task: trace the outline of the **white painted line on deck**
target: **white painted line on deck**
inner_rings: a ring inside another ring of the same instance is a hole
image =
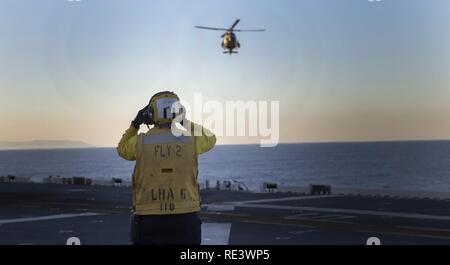
[[[330,215],[321,215],[314,217],[311,218],[314,219],[331,219],[336,220],[347,219],[351,219],[356,218],[356,216],[350,215],[338,215],[332,214]]]
[[[320,212],[344,214],[362,215],[385,216],[403,218],[418,219],[441,220],[446,221],[450,221],[450,216],[438,215],[434,215],[415,213],[405,213],[399,212],[381,211],[369,210],[347,209],[328,208],[314,207],[303,207],[291,206],[275,205],[253,204],[240,204],[235,207],[252,208],[268,209],[281,210],[294,210],[305,211]]]
[[[276,240],[288,240],[292,239],[289,237],[284,236],[280,237],[275,237]]]
[[[312,230],[312,229],[310,230],[301,230],[293,231],[289,231],[289,234],[298,235],[302,235],[302,234],[315,232],[317,230]]]
[[[202,240],[201,245],[228,245],[230,234],[231,227],[231,223],[203,223],[202,226]]]
[[[87,213],[69,214],[63,214],[44,216],[36,217],[24,218],[8,219],[0,220],[0,225],[3,224],[19,223],[26,222],[41,221],[50,220],[61,219],[79,217],[94,216],[101,215],[103,215],[99,213],[95,213],[85,212]]]
[[[351,219],[356,218],[356,216],[350,215],[345,215],[329,214],[321,215],[318,213],[308,213],[310,214],[305,213],[303,214],[297,214],[284,217],[284,219],[293,220],[309,219],[318,220],[324,219],[327,220],[334,220]]]
[[[345,197],[342,195],[323,195],[319,196],[318,195],[314,196],[303,196],[289,197],[281,198],[267,199],[253,200],[241,201],[229,202],[225,202],[225,204],[229,204],[238,205],[242,204],[259,203],[275,202],[288,201],[304,200],[317,199],[329,198],[340,197]]]
[[[211,205],[207,205],[206,210],[212,212],[219,212],[230,211],[234,211],[235,206],[233,205],[218,205],[220,204],[214,205],[215,204]]]
[[[318,215],[318,213],[305,213],[301,214],[297,214],[284,217],[284,219],[293,219],[296,220],[294,219],[306,218],[304,217],[310,218]]]
[[[408,226],[404,226],[398,225],[397,228],[405,229],[416,230],[423,231],[440,232],[450,232],[450,229],[439,228],[423,227]]]

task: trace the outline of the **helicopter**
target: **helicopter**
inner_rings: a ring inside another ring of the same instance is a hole
[[[225,31],[225,33],[220,37],[223,39],[221,44],[222,48],[226,51],[223,51],[224,54],[228,54],[231,56],[232,54],[236,54],[239,52],[235,51],[241,46],[234,32],[261,32],[266,30],[264,29],[235,29],[236,25],[240,22],[240,19],[237,19],[232,25],[229,29],[223,28],[206,27],[202,26],[195,26],[195,28],[210,30]]]

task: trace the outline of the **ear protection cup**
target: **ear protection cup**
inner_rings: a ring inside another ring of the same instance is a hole
[[[143,123],[147,125],[152,125],[154,124],[153,117],[153,113],[150,103],[145,111],[144,110],[143,117]]]

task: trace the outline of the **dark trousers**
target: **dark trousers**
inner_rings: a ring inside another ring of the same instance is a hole
[[[187,214],[165,215],[136,215],[132,216],[130,233],[131,241],[134,245],[200,245],[201,241],[201,221],[197,213],[189,213]]]

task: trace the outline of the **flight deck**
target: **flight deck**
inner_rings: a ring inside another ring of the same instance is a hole
[[[324,244],[365,245],[369,238],[378,238],[382,244],[450,244],[450,199],[417,198],[406,198],[383,196],[343,195],[336,194],[322,195],[313,195],[283,192],[265,193],[234,191],[202,190],[202,244],[207,245],[320,245]],[[0,245],[66,245],[69,238],[76,238],[83,245],[128,245],[131,207],[131,191],[129,187],[24,183],[0,183]]]

